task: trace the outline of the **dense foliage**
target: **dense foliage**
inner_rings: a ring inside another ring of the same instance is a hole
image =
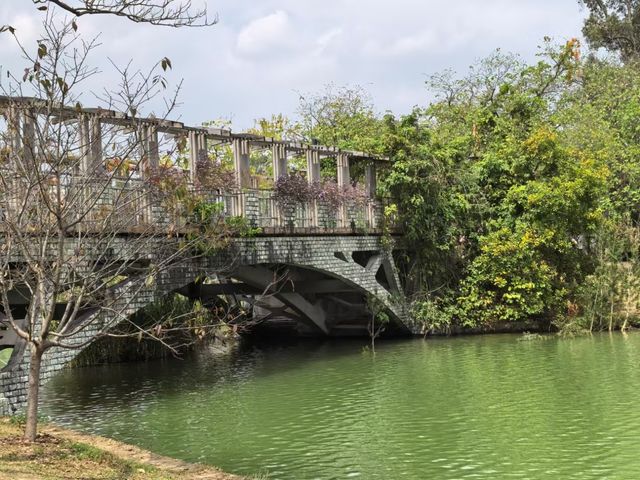
[[[516,57],[498,52],[471,68],[467,76],[459,79],[449,72],[434,77],[427,82],[437,100],[400,117],[376,115],[361,89],[331,90],[301,102],[302,130],[307,137],[345,148],[360,148],[389,156],[393,166],[383,174],[379,192],[393,199],[403,234],[399,260],[414,316],[423,322],[425,331],[466,328],[485,329],[513,326],[557,327],[566,330],[628,327],[638,316],[640,292],[637,280],[640,208],[640,94],[640,73],[635,64],[581,56],[580,43],[574,39],[559,47],[546,40],[536,63],[526,65]]]
[[[429,83],[439,94],[437,102],[400,118],[386,117],[386,146],[395,163],[384,184],[398,205],[408,246],[405,274],[414,297],[413,314],[425,322],[425,329],[458,326],[491,328],[511,323],[536,322],[540,325],[603,327],[627,326],[637,312],[635,282],[606,279],[636,270],[639,175],[637,163],[640,107],[638,72],[634,66],[581,58],[578,41],[573,40],[558,49],[546,44],[538,64],[524,65],[515,58],[498,53],[483,61],[461,80],[448,75],[437,76]],[[613,249],[612,237],[625,246]]]
[[[636,0],[579,0],[583,5],[589,9],[589,15],[584,23],[583,34],[593,48],[605,48],[619,54],[624,61],[637,61],[640,57],[640,3]]]

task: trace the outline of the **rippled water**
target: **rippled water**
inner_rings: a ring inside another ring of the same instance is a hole
[[[535,478],[563,479],[640,478],[640,416],[636,407],[640,384],[640,335],[604,335],[566,340],[519,341],[516,335],[402,341],[380,344],[376,358],[360,353],[361,343],[302,343],[287,346],[247,349],[222,358],[204,354],[187,360],[81,369],[64,372],[45,388],[45,410],[56,422],[139,445],[161,454],[214,464],[228,471],[241,474],[269,473],[268,479],[337,479],[359,477],[364,479]]]

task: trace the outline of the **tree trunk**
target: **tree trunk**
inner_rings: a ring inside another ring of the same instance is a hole
[[[629,317],[629,311],[627,308],[626,316],[622,328],[621,326],[621,331],[622,333],[626,333],[628,329]]]
[[[29,372],[26,417],[26,422],[24,434],[24,441],[32,442],[36,441],[38,416],[38,403],[40,380],[40,374],[42,357],[44,353],[40,346],[30,344],[31,350],[31,356]]]
[[[610,314],[608,330],[610,332],[614,331],[613,330],[613,321],[614,305],[615,304],[611,303],[610,310]]]
[[[596,316],[597,306],[598,297],[600,292],[599,288],[596,292],[595,298],[593,301],[591,310],[590,315],[591,319],[590,323],[589,332],[592,333]]]
[[[376,334],[375,329],[375,316],[372,316],[371,323],[370,333],[371,341],[371,348],[372,354],[375,354],[375,338]]]

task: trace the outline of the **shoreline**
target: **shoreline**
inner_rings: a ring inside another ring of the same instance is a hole
[[[0,417],[0,445],[4,453],[0,459],[0,479],[31,480],[53,480],[71,478],[81,473],[81,478],[92,479],[117,479],[124,478],[138,480],[164,479],[169,480],[247,480],[252,477],[244,477],[224,472],[216,467],[188,462],[160,455],[138,447],[108,438],[67,429],[51,423],[40,423],[38,439],[33,445],[21,441],[22,427],[18,422],[8,417]]]

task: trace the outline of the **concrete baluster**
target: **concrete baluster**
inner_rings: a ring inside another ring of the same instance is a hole
[[[350,163],[348,155],[340,153],[337,157],[337,181],[339,188],[344,189],[349,187],[351,182],[350,175]],[[340,226],[344,228],[349,227],[348,223],[348,205],[342,204],[338,211],[338,222]]]
[[[272,158],[273,178],[275,183],[280,177],[288,175],[287,154],[286,145],[275,142],[272,146]],[[271,200],[272,205],[271,207],[275,224],[274,226],[285,226],[285,221],[280,210],[277,206],[275,201]]]
[[[208,147],[206,134],[200,133],[198,136],[198,160],[202,162],[208,161]]]
[[[15,105],[10,104],[8,108],[8,113],[7,117],[8,123],[8,127],[10,134],[10,146],[14,154],[18,154],[22,144],[21,137],[21,117],[19,109],[17,109]]]
[[[340,187],[350,186],[350,170],[349,159],[348,155],[340,153],[337,157],[337,182]]]
[[[248,142],[242,139],[237,138],[232,141],[232,147],[234,159],[234,169],[236,177],[236,182],[239,189],[236,195],[236,201],[234,215],[239,216],[244,216],[244,197],[242,190],[251,186],[250,167],[250,148]]]
[[[283,144],[274,143],[272,147],[272,156],[273,176],[275,182],[282,176],[287,175],[288,171],[286,146]]]
[[[145,124],[139,124],[137,127],[137,138],[139,154],[138,169],[140,174],[142,178],[148,178],[148,155],[149,151],[148,144],[148,135],[147,128]]]
[[[15,158],[20,154],[21,144],[22,144],[21,137],[20,112],[16,107],[16,106],[10,103],[7,110],[7,124],[9,135],[8,143],[11,151],[9,157],[10,160]],[[16,196],[9,202],[10,210],[17,210],[19,207],[19,197]],[[17,186],[17,182],[11,178],[10,180],[12,184],[11,190],[14,190]]]
[[[320,159],[318,151],[309,149],[310,150],[306,150],[307,169],[307,173],[308,183],[312,184],[320,181]]]
[[[197,177],[198,169],[198,165],[205,165],[209,161],[208,157],[208,153],[207,138],[205,133],[198,133],[195,135],[196,155],[193,172],[190,171],[190,179],[192,183],[195,183]]]
[[[23,157],[26,163],[33,164],[36,160],[36,154],[35,121],[36,119],[34,110],[26,110],[23,114],[23,131],[22,135],[23,145]]]
[[[90,175],[93,162],[91,157],[92,155],[91,148],[89,119],[86,114],[81,114],[78,118],[79,149],[80,161],[78,168],[80,175]]]
[[[103,171],[104,167],[102,140],[102,130],[99,115],[91,115],[89,121],[91,136],[90,134],[91,145],[90,147],[93,167],[95,173],[99,173]]]
[[[372,199],[376,197],[377,179],[376,170],[376,166],[375,161],[369,160],[365,167],[365,189],[368,197]]]
[[[310,184],[319,183],[321,179],[320,174],[320,161],[319,152],[311,149],[306,149],[307,171],[307,179]],[[314,199],[309,205],[309,215],[310,227],[318,227],[318,218],[317,203]]]
[[[250,188],[251,184],[250,169],[250,146],[247,140],[237,138],[233,140],[232,145],[236,177],[239,188]]]
[[[148,164],[149,168],[153,171],[158,170],[160,161],[159,144],[159,138],[156,124],[155,126],[152,124],[147,126],[148,158]]]
[[[365,190],[368,196],[367,209],[367,222],[370,227],[375,227],[375,222],[374,201],[376,197],[377,182],[376,165],[374,160],[369,160],[365,166]]]
[[[189,160],[188,164],[190,177],[191,182],[195,182],[197,176],[198,154],[199,145],[198,144],[198,137],[197,132],[193,131],[189,131],[188,136]]]
[[[150,224],[154,223],[153,207],[152,206],[153,200],[150,192],[146,191],[146,182],[143,181],[148,179],[152,172],[150,156],[150,143],[151,145],[150,133],[148,125],[141,123],[137,129],[137,138],[139,146],[139,154],[138,171],[143,182],[143,186],[145,189],[145,194],[140,197],[141,205],[136,208],[137,212],[141,212],[142,222],[146,224]]]

